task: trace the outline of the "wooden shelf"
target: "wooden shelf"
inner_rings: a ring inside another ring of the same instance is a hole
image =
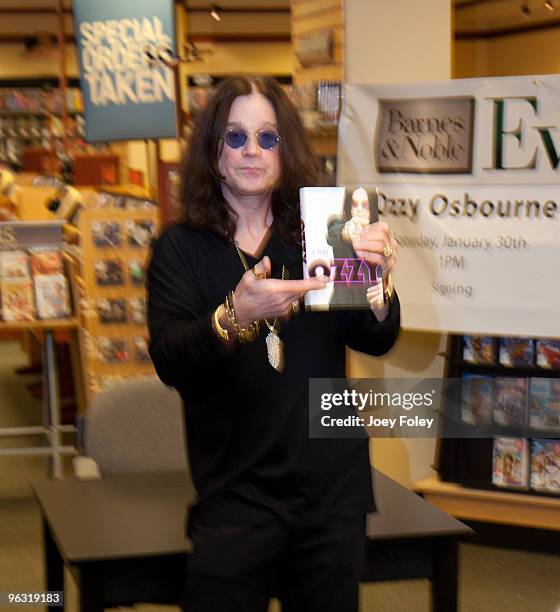
[[[417,482],[414,486],[414,490],[440,509],[460,519],[553,530],[560,530],[560,499],[528,494],[512,493],[505,490],[501,491],[492,491],[468,488],[458,484],[443,482],[434,477]]]

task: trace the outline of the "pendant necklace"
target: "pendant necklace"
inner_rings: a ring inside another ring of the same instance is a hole
[[[280,321],[276,317],[271,325],[265,318],[263,320],[269,331],[265,341],[266,341],[268,360],[271,366],[279,372],[282,372],[284,368],[284,354],[283,343],[278,334],[280,327]],[[237,252],[244,268],[246,272],[250,270],[247,260],[236,242],[234,242]],[[285,281],[286,269],[282,264],[282,273],[281,278]]]

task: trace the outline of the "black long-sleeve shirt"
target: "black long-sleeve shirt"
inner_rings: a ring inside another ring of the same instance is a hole
[[[151,357],[161,381],[177,388],[184,402],[188,451],[199,503],[190,512],[207,520],[309,523],[374,510],[367,438],[310,439],[308,435],[308,378],[345,378],[345,346],[373,355],[385,354],[395,342],[399,330],[400,308],[396,294],[387,319],[379,324],[370,311],[328,312],[302,312],[281,325],[279,334],[284,342],[285,367],[281,375],[269,365],[263,329],[257,342],[229,347],[218,338],[211,325],[211,313],[236,286],[245,270],[233,245],[210,232],[194,230],[182,223],[166,228],[154,246],[148,276],[148,312]],[[280,279],[282,264],[287,267],[290,279],[302,279],[302,254],[296,246],[286,245],[274,228],[262,255],[270,256],[273,276]],[[257,261],[247,255],[250,267]]]

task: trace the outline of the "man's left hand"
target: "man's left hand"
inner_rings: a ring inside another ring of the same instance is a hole
[[[353,248],[357,256],[366,260],[369,264],[381,266],[383,277],[385,281],[395,267],[398,253],[398,246],[396,241],[385,222],[381,221],[366,226],[357,238],[352,241]],[[388,251],[390,254],[386,255]]]

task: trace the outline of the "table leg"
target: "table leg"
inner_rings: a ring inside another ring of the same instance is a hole
[[[442,537],[433,539],[432,558],[432,608],[433,612],[457,612],[458,606],[458,546],[456,538],[452,537]]]
[[[44,518],[43,521],[44,553],[45,555],[44,561],[45,567],[46,591],[64,591],[64,564],[58,548],[53,538],[47,522]],[[47,610],[57,612],[61,611],[61,607],[51,606],[46,606]]]
[[[79,608],[80,612],[102,612],[104,609],[104,592],[105,592],[103,568],[100,564],[94,563],[88,563],[83,565],[79,569],[79,585],[80,601]]]

